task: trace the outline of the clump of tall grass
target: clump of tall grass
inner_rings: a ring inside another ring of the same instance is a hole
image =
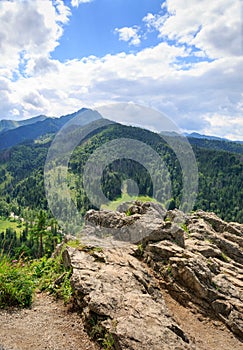
[[[6,256],[0,255],[0,308],[11,307],[29,307],[32,302],[33,293],[35,288],[35,282],[33,281],[32,274],[29,269],[28,263],[26,263],[22,260],[11,260]]]
[[[18,260],[12,260],[9,254],[6,255],[0,252],[0,308],[17,307],[30,307],[32,303],[35,290],[44,291],[64,300],[64,303],[68,303],[72,296],[72,290],[70,280],[72,273],[71,269],[64,267],[61,254],[54,258],[50,258],[44,257],[39,259],[29,260],[20,256]]]

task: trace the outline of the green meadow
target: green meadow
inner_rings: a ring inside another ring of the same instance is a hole
[[[15,221],[12,219],[4,219],[0,218],[0,232],[2,232],[9,228],[11,228],[16,231],[17,234],[21,232],[24,228],[24,224],[22,223],[17,222],[19,221]]]
[[[119,205],[120,205],[123,203],[137,200],[143,202],[148,202],[146,201],[155,202],[159,203],[155,200],[155,199],[148,196],[130,196],[130,195],[126,193],[122,193],[122,196],[115,200],[110,202],[108,205],[102,205],[101,208],[102,209],[115,211]]]

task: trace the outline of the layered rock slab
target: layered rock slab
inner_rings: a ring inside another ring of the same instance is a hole
[[[230,329],[234,333],[241,339],[243,339],[243,271],[242,267],[243,257],[242,245],[243,241],[243,225],[235,223],[227,223],[220,219],[213,213],[208,213],[199,211],[193,214],[185,216],[181,225],[184,229],[184,247],[178,245],[175,241],[159,240],[156,242],[151,242],[148,237],[144,245],[144,260],[156,273],[160,280],[161,286],[168,288],[174,297],[186,306],[191,303],[201,311],[207,314],[211,317],[216,317],[223,321]],[[174,211],[166,213],[165,220],[169,218],[172,224],[178,219],[178,212]],[[179,217],[183,217],[180,213]]]
[[[193,349],[195,348],[186,335],[169,314],[162,296],[155,279],[141,263],[133,256],[134,252],[134,247],[111,249],[104,249],[103,252],[95,252],[89,253],[67,246],[63,253],[63,256],[65,264],[72,267],[73,271],[71,282],[73,287],[75,300],[83,311],[83,315],[84,321],[89,332],[92,333],[94,326],[96,329],[100,326],[100,332],[107,335],[111,335],[114,342],[114,348],[124,350],[152,349],[156,350],[167,349]]]

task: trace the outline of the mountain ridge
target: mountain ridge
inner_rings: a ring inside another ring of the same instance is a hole
[[[41,120],[37,117],[32,118],[33,123],[26,124],[13,128],[1,133],[0,144],[0,150],[3,149],[9,148],[29,140],[33,140],[45,135],[46,134],[55,133],[59,131],[67,122],[74,118],[79,114],[89,110],[89,109],[85,108],[81,108],[81,109],[73,113],[61,116],[57,118],[47,117]]]
[[[46,134],[55,133],[61,129],[68,121],[76,116],[80,113],[90,110],[90,109],[83,107],[75,112],[57,117],[48,117],[44,115],[35,116],[29,119],[18,121],[4,119],[0,120],[0,150],[11,147],[28,140],[32,140],[45,135]],[[243,141],[234,141],[215,136],[203,135],[194,131],[193,133],[184,133],[183,136],[187,137],[190,143],[205,148],[213,148],[221,150],[232,151],[239,153],[243,153],[243,147],[241,148]],[[179,133],[163,131],[159,134],[173,137],[181,136]],[[206,142],[215,142],[213,147]]]
[[[191,133],[184,133],[183,135],[190,138],[201,138],[210,140],[227,141],[232,142],[236,142],[225,138],[212,135],[209,135],[201,134],[197,132],[193,132]]]
[[[48,118],[51,118],[44,115],[39,115],[28,119],[16,121],[15,120],[5,119],[0,120],[0,134],[19,127],[32,124],[35,124],[36,122],[43,121]]]

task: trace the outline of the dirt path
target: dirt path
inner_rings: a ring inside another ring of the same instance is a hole
[[[168,309],[176,321],[187,335],[194,340],[196,350],[243,350],[243,343],[230,332],[226,326],[221,322],[217,320],[212,320],[208,318],[204,317],[200,314],[195,314],[188,309],[183,306],[173,299],[169,294],[164,291],[163,295]]]
[[[84,331],[80,316],[76,313],[71,312],[65,307],[61,301],[55,301],[52,297],[45,294],[37,294],[35,300],[31,309],[17,310],[10,312],[4,310],[0,311],[0,350],[96,350],[100,349],[97,345],[93,343]],[[198,314],[194,314],[170,297],[169,293],[163,292],[168,309],[177,322],[189,337],[194,340],[196,350],[227,350],[231,349],[238,350],[243,350],[243,344],[219,321],[214,321],[204,318]]]
[[[73,350],[77,349],[82,350],[98,350],[97,345],[92,342],[84,331],[80,316],[76,313],[69,312],[67,307],[64,307],[62,302],[56,302],[52,297],[45,294],[37,294],[31,309],[17,310],[10,312],[0,310],[0,350]]]

